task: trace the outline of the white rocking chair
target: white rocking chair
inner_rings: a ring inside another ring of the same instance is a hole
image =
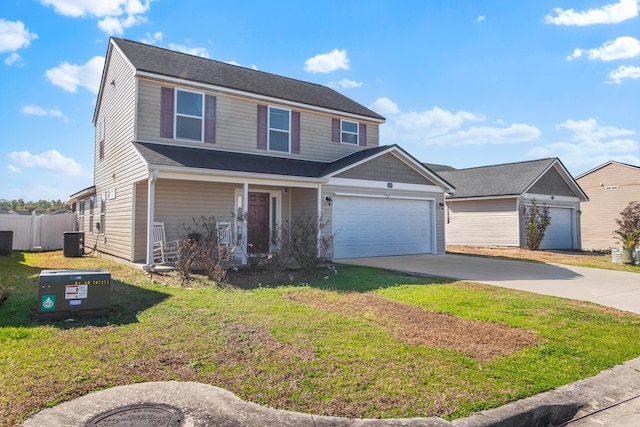
[[[178,252],[178,240],[167,242],[165,231],[164,222],[154,222],[153,227],[153,264],[163,264],[172,263],[177,260]]]
[[[218,248],[218,254],[220,258],[224,255],[229,255],[232,245],[232,233],[231,224],[225,221],[221,221],[216,224],[217,228]]]

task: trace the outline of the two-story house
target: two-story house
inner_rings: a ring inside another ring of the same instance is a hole
[[[379,126],[385,122],[382,116],[327,87],[113,37],[109,44],[94,115],[95,137],[94,186],[74,194],[81,230],[86,232],[85,245],[102,253],[149,265],[152,261],[152,233],[154,220],[164,222],[168,240],[186,238],[185,225],[192,224],[192,218],[213,216],[230,222],[240,251],[259,246],[251,229],[275,229],[302,214],[318,215],[326,225],[322,232],[333,237],[332,258],[429,253],[440,254],[445,252],[443,203],[445,192],[453,192],[452,186],[396,145],[380,146]],[[237,220],[242,215],[249,216],[247,221]]]

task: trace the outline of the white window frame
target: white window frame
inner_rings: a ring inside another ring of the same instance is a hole
[[[291,131],[292,111],[289,109],[278,107],[273,106],[269,106],[267,113],[267,143],[268,151],[283,153],[291,153]],[[288,129],[289,130],[285,131],[281,129],[271,128],[271,113],[272,109],[284,111],[288,113]],[[287,133],[287,138],[288,144],[287,151],[277,150],[271,148],[271,131],[283,133]]]
[[[106,208],[106,201],[108,198],[108,191],[103,193],[102,193],[101,197],[100,212],[100,227],[99,234],[104,235],[105,235],[105,230]]]
[[[196,142],[204,142],[205,124],[205,94],[201,92],[195,91],[179,88],[175,88],[174,99],[174,139],[183,141]],[[178,112],[178,93],[181,92],[191,93],[195,94],[200,95],[202,104],[201,106],[202,116],[197,116],[181,113]],[[182,117],[194,119],[200,119],[201,125],[200,140],[192,139],[178,136],[178,117]]]
[[[360,141],[359,128],[360,128],[359,123],[354,121],[346,120],[341,119],[340,126],[340,142],[343,144],[353,145],[358,146]],[[343,136],[344,133],[351,135],[355,135],[356,137],[356,141],[355,143],[349,142],[344,141]],[[347,131],[343,128],[344,123],[356,124],[356,132]]]
[[[85,220],[85,203],[87,199],[83,199],[78,202],[78,231],[82,231],[83,233],[85,226],[84,222]]]

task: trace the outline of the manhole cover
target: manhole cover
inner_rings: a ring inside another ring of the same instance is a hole
[[[177,427],[181,425],[183,420],[183,414],[177,409],[169,406],[152,404],[142,404],[140,405],[132,405],[112,410],[95,417],[87,423],[87,427]]]

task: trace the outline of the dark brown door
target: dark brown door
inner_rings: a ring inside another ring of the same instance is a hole
[[[265,253],[269,251],[269,221],[270,215],[269,211],[270,193],[259,193],[249,192],[248,213],[248,247],[247,249],[249,253]]]

